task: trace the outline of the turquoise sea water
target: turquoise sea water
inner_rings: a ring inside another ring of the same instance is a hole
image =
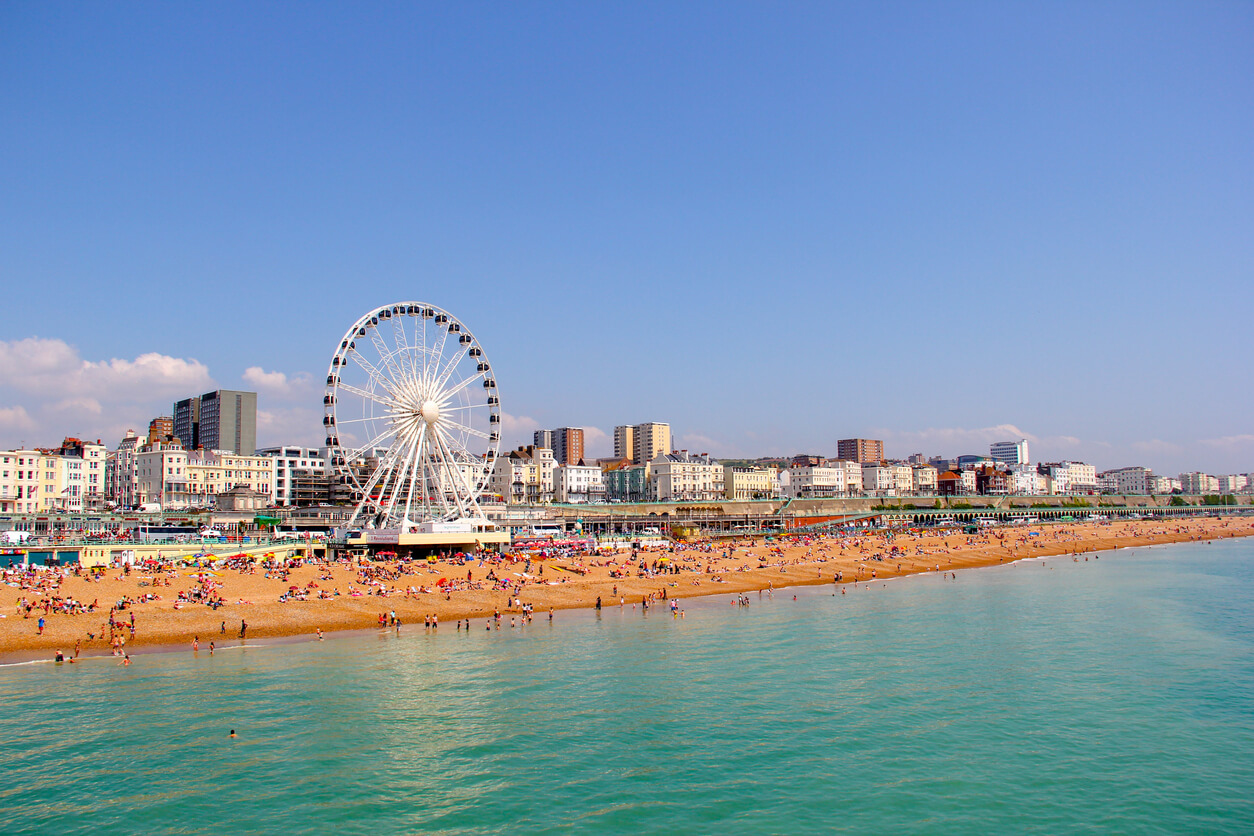
[[[752,596],[749,608],[730,607],[731,595],[685,600],[682,621],[663,611],[559,612],[551,626],[542,614],[526,629],[475,630],[356,635],[310,643],[138,656],[128,669],[108,657],[62,667],[44,663],[0,668],[0,805],[4,832],[528,832],[562,830],[612,832],[1009,832],[1254,832],[1254,543],[1229,541],[1118,551],[1084,563],[1065,558],[883,583],[833,596],[830,586]]]

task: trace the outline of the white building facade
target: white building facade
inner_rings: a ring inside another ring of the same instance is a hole
[[[913,494],[918,495],[934,495],[937,490],[937,480],[938,472],[936,468],[927,464],[916,464],[912,468]]]
[[[528,446],[519,448],[497,457],[488,480],[488,493],[499,495],[503,501],[509,504],[540,504],[554,502],[556,462],[551,449]]]
[[[140,450],[136,458],[136,505],[157,504],[163,508],[187,508],[190,501],[188,489],[188,454],[176,440],[175,442],[157,442]]]
[[[1022,439],[1018,442],[1013,441],[995,442],[990,445],[990,457],[997,463],[1012,465],[1024,465],[1030,462],[1027,439]]]
[[[1046,481],[1034,466],[1028,465],[1011,466],[1009,485],[1009,492],[1013,494],[1036,496],[1044,495],[1048,492],[1046,488]]]
[[[277,506],[289,506],[293,504],[294,496],[294,481],[297,477],[324,476],[329,472],[327,458],[321,449],[296,446],[281,446],[258,450],[258,455],[274,459],[274,483],[273,500]]]
[[[842,467],[820,466],[792,466],[781,477],[781,486],[784,497],[792,499],[797,498],[819,498],[842,497],[850,495],[846,478],[846,470]]]
[[[276,458],[262,455],[239,455],[230,451],[216,450],[197,450],[187,455],[187,480],[188,504],[197,507],[208,507],[214,504],[216,496],[240,487],[247,488],[267,498],[269,504],[273,504],[276,468]]]
[[[893,475],[890,467],[877,464],[862,464],[861,468],[862,474],[862,492],[869,496],[890,496],[895,495]]]
[[[1219,478],[1200,472],[1191,472],[1189,473],[1180,473],[1179,478],[1182,492],[1186,494],[1215,494],[1220,492]]]
[[[554,491],[555,501],[559,503],[604,503],[606,489],[600,466],[580,464],[557,465],[554,470]]]
[[[723,466],[706,455],[697,455],[681,451],[657,456],[649,465],[649,481],[651,497],[656,501],[711,501],[723,498],[724,494]]]
[[[1150,480],[1153,475],[1152,470],[1144,467],[1134,466],[1107,471],[1099,475],[1099,487],[1102,492],[1120,495],[1148,495],[1150,491]]]
[[[1092,494],[1098,490],[1096,469],[1094,465],[1077,462],[1064,461],[1045,465],[1047,471],[1054,483],[1054,492],[1058,494]]]
[[[723,470],[724,494],[726,499],[737,500],[771,499],[779,496],[779,485],[778,474],[773,468],[724,465]]]
[[[1223,494],[1234,494],[1246,491],[1249,486],[1249,478],[1247,474],[1232,474],[1217,476],[1219,492]]]

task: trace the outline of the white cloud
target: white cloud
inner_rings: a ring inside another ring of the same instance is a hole
[[[141,433],[153,416],[170,414],[172,400],[212,390],[216,385],[206,366],[198,361],[151,352],[130,359],[118,358],[96,361],[84,359],[77,349],[63,340],[34,337],[21,340],[0,341],[0,400],[22,401],[21,405],[0,411],[0,447],[21,443],[24,434],[37,429],[40,439],[27,441],[47,446],[56,444],[65,435],[107,439],[110,445],[119,437],[117,428],[131,428]]]
[[[940,455],[953,456],[975,453],[986,453],[989,445],[997,441],[1016,441],[1026,438],[1031,444],[1041,440],[1011,423],[981,428],[932,428],[916,431],[897,431],[885,429],[874,430],[874,437],[884,439],[886,447],[885,455],[894,458],[901,458],[916,452],[922,452],[928,455]]]
[[[501,416],[501,429],[502,433],[501,450],[513,449],[518,446],[532,443],[534,432],[540,428],[539,422],[535,419],[528,416],[515,416],[502,411]]]
[[[156,353],[143,354],[133,360],[115,358],[102,361],[89,361],[82,359],[77,350],[62,340],[33,337],[18,341],[0,341],[0,385],[7,385],[24,392],[64,401],[67,395],[96,398],[100,401],[138,396],[149,398],[207,391],[214,384],[207,367],[200,362]]]
[[[299,373],[289,378],[285,373],[278,371],[267,372],[258,365],[246,369],[242,376],[243,381],[260,393],[280,398],[307,398],[312,396],[311,385],[312,377],[307,373]]]
[[[1143,454],[1150,455],[1176,455],[1183,452],[1184,448],[1177,444],[1158,439],[1154,439],[1147,441],[1142,441],[1132,442],[1129,446],[1131,449]]]
[[[1254,434],[1240,434],[1211,439],[1204,439],[1198,442],[1209,447],[1228,449],[1239,448],[1254,445]]]
[[[36,427],[36,423],[29,415],[23,406],[14,407],[0,407],[0,431],[11,431],[15,432],[32,430]]]
[[[591,460],[600,457],[610,457],[613,453],[612,435],[596,427],[584,427],[584,453],[587,460]]]
[[[244,382],[261,391],[268,391],[286,393],[291,389],[285,374],[277,371],[271,372],[266,372],[260,367],[255,366],[247,368],[242,376]]]
[[[689,433],[679,437],[679,449],[685,449],[692,453],[708,453],[715,456],[728,455],[729,448],[722,442],[698,433]]]
[[[51,405],[48,409],[55,412],[86,413],[94,415],[100,415],[104,412],[100,402],[93,398],[81,398],[69,398]]]
[[[259,409],[257,413],[257,435],[258,447],[269,447],[283,445],[293,445],[319,447],[325,444],[325,435],[322,425],[322,412],[313,408],[299,407]]]

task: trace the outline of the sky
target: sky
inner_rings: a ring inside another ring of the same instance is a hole
[[[527,441],[535,427],[585,426],[589,455],[609,455],[614,425],[669,421],[676,447],[726,457],[833,453],[839,437],[883,438],[887,456],[983,454],[991,441],[1028,437],[1033,459],[1219,473],[1254,471],[1254,401],[1248,369],[1254,272],[1254,3],[927,3],[0,3],[0,447],[57,445],[65,434],[116,442],[183,397],[223,387],[259,392],[259,444],[319,443],[323,378],[342,334],[365,311],[398,301],[422,301],[448,309],[474,331],[497,372],[507,446]]]

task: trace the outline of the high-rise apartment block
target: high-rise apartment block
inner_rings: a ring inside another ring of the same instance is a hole
[[[537,430],[534,434],[534,446],[538,448],[547,448],[553,451],[555,461],[559,464],[576,465],[584,458],[584,429],[578,428],[564,427],[551,430]]]
[[[173,434],[182,444],[185,450],[201,449],[229,451],[238,455],[251,456],[256,452],[257,393],[229,390],[219,390],[174,403],[173,411]]]
[[[843,460],[864,463],[876,463],[884,460],[883,445],[882,440],[876,440],[856,438],[837,440],[837,458]]]
[[[177,438],[184,449],[194,449],[199,446],[200,397],[191,397],[177,402],[173,405],[172,424],[172,435]],[[150,431],[149,444],[164,440],[164,436],[153,439]]]
[[[659,456],[668,454],[672,450],[670,425],[667,423],[651,422],[637,425],[635,435],[636,457],[637,461],[642,464],[650,462]]]
[[[1012,465],[1024,465],[1029,463],[1028,442],[1025,438],[1017,442],[1011,441],[997,442],[990,445],[990,456],[995,462]]]
[[[635,426],[615,426],[614,433],[614,457],[620,460],[625,459],[634,460],[634,454]]]
[[[584,459],[584,430],[580,428],[558,428],[553,431],[553,447],[555,458],[559,464],[570,465],[577,465]]]
[[[671,450],[671,435],[669,423],[649,422],[630,426],[617,426],[614,432],[615,456],[619,458],[630,458],[633,464],[647,464],[659,456],[668,454]]]

